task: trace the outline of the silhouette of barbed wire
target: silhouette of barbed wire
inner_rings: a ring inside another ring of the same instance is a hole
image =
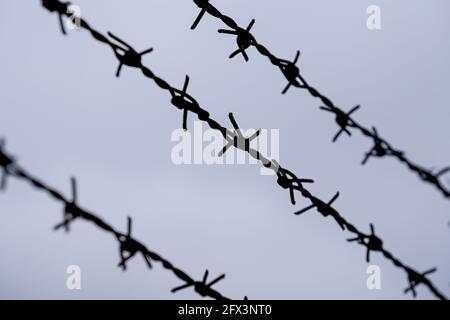
[[[119,250],[120,260],[118,264],[125,271],[127,267],[126,263],[137,254],[141,254],[148,267],[152,268],[151,261],[160,262],[163,268],[172,272],[177,278],[183,282],[184,287],[193,286],[196,293],[203,297],[209,297],[218,300],[231,300],[212,288],[212,285],[226,277],[224,275],[214,281],[207,284],[205,281],[197,281],[190,277],[187,273],[176,267],[169,261],[155,252],[150,250],[142,243],[131,236],[131,228],[132,222],[131,217],[127,218],[128,225],[126,234],[116,230],[108,223],[95,214],[86,210],[81,208],[77,203],[77,190],[75,178],[71,178],[72,192],[72,199],[66,198],[61,191],[51,187],[41,180],[30,174],[16,163],[11,156],[7,154],[2,143],[0,150],[0,167],[2,168],[4,176],[12,176],[27,181],[34,187],[49,194],[51,198],[62,203],[64,207],[63,221],[55,226],[54,231],[64,227],[67,233],[69,230],[69,226],[76,220],[84,220],[92,223],[98,228],[113,235],[119,244]]]
[[[209,113],[187,92],[188,77],[186,76],[185,84],[182,90],[173,87],[164,80],[156,75],[148,68],[142,64],[141,60],[137,58],[138,53],[131,47],[127,45],[127,50],[123,56],[117,57],[122,64],[140,69],[144,76],[152,80],[160,88],[169,92],[172,98],[171,103],[177,108],[183,111],[183,118],[190,112],[196,115],[198,119],[204,122],[212,129],[219,131],[225,140],[236,148],[247,153],[255,159],[260,161],[263,166],[271,169],[276,173],[278,185],[284,189],[289,190],[292,204],[295,204],[294,194],[296,190],[304,198],[310,201],[311,205],[295,214],[302,213],[314,208],[325,217],[331,216],[341,228],[355,235],[359,244],[366,247],[367,252],[374,251],[380,252],[384,257],[406,273],[411,290],[414,294],[416,286],[421,284],[428,288],[437,299],[447,299],[425,275],[415,271],[405,264],[384,248],[382,240],[374,234],[374,228],[371,224],[372,234],[365,234],[348,221],[335,209],[331,205],[337,199],[338,193],[327,203],[315,196],[305,188],[304,184],[313,182],[312,180],[299,178],[292,172],[280,166],[276,160],[270,160],[258,151],[249,146],[249,138],[243,136],[232,113],[228,114],[233,127],[233,131],[224,127],[211,117]],[[114,50],[115,46],[109,39],[98,31],[89,26],[85,19],[80,19],[80,27],[88,31],[98,41],[110,46]],[[44,7],[51,12],[55,12],[60,16],[66,16],[66,9],[59,0],[42,0]],[[185,282],[201,293],[197,288],[202,285],[207,286],[205,278],[203,282]],[[183,127],[187,128],[183,120]],[[219,280],[215,279],[213,283]]]
[[[418,175],[422,180],[434,186],[445,198],[450,199],[450,182],[447,186],[439,179],[444,173],[438,174],[415,163],[407,157],[404,152],[395,148],[384,139],[379,136],[375,129],[371,130],[356,122],[351,116],[351,112],[346,113],[334,104],[331,100],[309,84],[302,75],[299,68],[296,65],[300,56],[300,51],[298,51],[293,62],[283,59],[277,57],[263,45],[259,43],[250,31],[250,29],[254,24],[255,20],[254,18],[247,29],[243,29],[230,17],[222,13],[208,0],[192,0],[201,10],[201,14],[199,15],[191,29],[195,29],[203,16],[206,13],[220,20],[232,30],[227,30],[219,29],[218,32],[236,35],[236,39],[239,49],[230,56],[231,59],[236,53],[242,53],[247,62],[249,59],[246,50],[253,46],[262,55],[268,58],[270,62],[281,70],[288,82],[281,94],[285,94],[291,86],[308,91],[314,97],[319,99],[326,106],[319,109],[334,113],[336,117],[336,123],[340,128],[339,133],[333,139],[334,143],[341,132],[346,132],[350,137],[351,133],[350,129],[357,130],[364,136],[372,140],[373,146],[370,151],[365,153],[365,156],[361,164],[365,165],[370,157],[392,157],[405,164],[410,170]],[[446,174],[450,169],[444,170]]]

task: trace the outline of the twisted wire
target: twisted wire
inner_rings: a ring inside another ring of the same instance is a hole
[[[4,150],[4,143],[0,143],[0,166],[3,170],[2,181],[2,189],[6,188],[6,176],[11,176],[28,182],[35,188],[46,193],[54,200],[63,204],[63,221],[54,226],[54,230],[58,230],[64,228],[66,232],[70,231],[70,225],[76,221],[83,220],[92,223],[99,229],[113,235],[118,243],[120,258],[119,266],[125,271],[127,268],[127,262],[137,254],[141,254],[148,267],[152,268],[152,261],[161,263],[163,268],[173,273],[177,278],[183,282],[182,288],[193,287],[195,292],[203,297],[209,297],[218,300],[231,300],[212,288],[212,285],[223,279],[226,275],[222,275],[211,282],[207,283],[208,270],[206,270],[203,280],[199,281],[192,279],[186,272],[175,266],[168,260],[157,253],[149,249],[131,235],[132,219],[128,216],[128,228],[127,233],[123,233],[113,228],[109,223],[102,219],[97,215],[80,207],[77,203],[77,197],[78,191],[76,181],[73,177],[71,180],[72,190],[72,198],[69,199],[63,195],[63,192],[53,188],[43,181],[37,178],[18,165],[14,158]],[[172,289],[173,294],[181,288],[179,287]]]
[[[151,48],[139,53],[124,41],[110,32],[107,34],[119,44],[115,43],[89,25],[85,19],[80,19],[80,27],[90,33],[94,39],[107,45],[112,49],[119,62],[116,76],[119,76],[123,65],[140,69],[144,76],[154,81],[156,85],[171,94],[171,104],[183,112],[183,127],[187,129],[186,119],[189,113],[196,115],[198,119],[206,123],[211,129],[218,130],[227,142],[227,144],[222,151],[222,155],[231,145],[238,149],[246,152],[254,158],[260,161],[262,165],[273,170],[277,177],[277,184],[284,189],[288,190],[292,205],[296,204],[295,197],[295,192],[300,193],[302,197],[312,202],[309,206],[295,213],[297,216],[315,208],[323,217],[332,217],[342,230],[346,230],[353,234],[353,238],[348,239],[349,242],[354,242],[366,248],[366,261],[370,262],[370,252],[378,252],[406,274],[409,286],[403,291],[406,293],[411,292],[415,298],[417,294],[415,289],[419,285],[424,285],[437,299],[446,299],[444,294],[440,292],[428,277],[436,268],[431,269],[424,272],[419,272],[402,262],[386,249],[381,238],[376,235],[374,226],[370,224],[371,232],[365,233],[359,230],[342,216],[332,205],[339,195],[339,191],[328,203],[322,200],[311,193],[304,185],[314,180],[298,178],[293,172],[280,166],[278,162],[267,158],[258,151],[250,147],[251,137],[244,137],[240,131],[232,113],[228,114],[234,130],[229,130],[210,117],[210,114],[187,92],[189,77],[187,76],[182,90],[173,87],[142,64],[141,56],[151,51]],[[67,9],[68,3],[63,3],[57,0],[42,0],[43,6],[51,12],[57,13],[61,24],[62,17],[67,16]],[[1,164],[4,168],[9,167],[8,160]]]
[[[266,57],[274,66],[278,67],[288,82],[282,93],[284,94],[292,87],[308,91],[310,95],[320,100],[325,105],[320,107],[321,110],[334,114],[336,123],[339,129],[332,141],[336,142],[339,137],[343,132],[349,136],[353,135],[349,129],[353,129],[358,131],[367,138],[372,140],[372,146],[365,154],[361,164],[365,165],[371,157],[383,158],[384,157],[391,157],[396,159],[410,170],[418,175],[421,180],[435,187],[445,198],[450,199],[450,185],[446,186],[440,179],[450,171],[450,166],[436,170],[428,169],[414,162],[407,157],[404,151],[398,149],[393,146],[385,139],[380,137],[375,127],[368,128],[357,122],[351,115],[355,111],[360,108],[359,104],[348,112],[340,108],[335,104],[330,99],[308,83],[300,71],[300,68],[296,65],[300,56],[300,51],[297,51],[296,55],[293,61],[279,58],[263,45],[257,41],[255,37],[250,31],[255,22],[254,18],[245,29],[241,27],[230,17],[222,13],[208,0],[192,0],[201,10],[198,16],[191,27],[191,29],[195,29],[205,14],[206,13],[220,20],[232,30],[226,30],[222,29],[218,30],[219,33],[235,35],[238,49],[231,54],[228,58],[232,58],[241,53],[245,60],[249,60],[248,54],[246,50],[253,46],[262,56]]]

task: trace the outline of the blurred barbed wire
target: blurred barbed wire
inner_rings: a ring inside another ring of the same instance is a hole
[[[203,280],[197,281],[192,278],[184,271],[176,267],[168,260],[155,252],[150,250],[142,243],[132,237],[132,222],[131,217],[128,217],[127,233],[123,233],[113,228],[109,223],[102,219],[98,215],[81,208],[78,204],[78,190],[75,178],[71,178],[71,189],[72,195],[71,199],[65,197],[61,191],[51,187],[43,181],[35,177],[19,166],[12,156],[5,152],[3,139],[0,142],[0,166],[3,170],[2,179],[2,189],[6,188],[6,176],[12,176],[27,181],[35,188],[45,192],[54,200],[63,204],[63,218],[61,222],[54,226],[54,230],[58,230],[64,228],[67,233],[70,229],[70,225],[76,221],[81,220],[87,221],[92,223],[98,228],[108,233],[112,234],[117,241],[120,255],[120,261],[117,265],[125,271],[127,268],[127,262],[137,254],[141,254],[148,267],[152,268],[151,261],[160,262],[163,268],[170,271],[179,279],[183,282],[182,289],[193,286],[196,293],[203,297],[209,297],[218,300],[231,300],[212,288],[212,285],[223,279],[226,275],[222,275],[209,283],[205,282],[208,274],[208,270],[206,270]],[[172,289],[174,293],[182,288],[180,287]]]
[[[380,137],[375,127],[368,128],[360,124],[351,116],[353,112],[360,108],[359,104],[348,112],[340,108],[318,90],[309,84],[300,72],[300,68],[296,65],[300,56],[300,51],[297,51],[295,58],[292,60],[279,58],[257,40],[250,30],[255,22],[255,18],[251,21],[247,28],[242,28],[230,17],[224,14],[218,9],[208,0],[192,0],[201,10],[199,14],[190,29],[195,29],[205,14],[205,12],[221,21],[232,30],[219,29],[218,33],[235,35],[238,49],[228,57],[232,58],[238,54],[242,54],[245,60],[249,60],[248,54],[246,50],[253,46],[262,55],[268,58],[273,65],[278,67],[288,82],[281,94],[285,94],[291,86],[308,91],[310,95],[320,100],[326,106],[321,106],[320,109],[331,113],[335,116],[335,121],[340,129],[331,141],[336,142],[339,137],[343,132],[350,136],[352,135],[350,129],[357,130],[364,136],[372,140],[372,146],[365,154],[361,164],[365,165],[371,157],[392,157],[404,164],[413,172],[417,174],[423,181],[432,185],[446,198],[450,200],[450,186],[444,185],[440,178],[445,174],[450,172],[450,166],[437,170],[426,168],[415,163],[406,156],[405,152],[394,147],[386,140]]]
[[[359,230],[342,216],[332,205],[339,195],[339,191],[328,203],[322,200],[311,193],[304,185],[314,180],[299,178],[289,170],[280,166],[277,161],[268,159],[257,150],[250,147],[250,142],[254,137],[244,137],[232,113],[228,114],[234,130],[229,130],[210,117],[209,113],[187,92],[189,79],[187,75],[182,90],[173,87],[164,80],[156,75],[148,68],[142,64],[141,55],[151,51],[148,49],[140,53],[124,41],[110,32],[108,34],[112,40],[90,26],[85,19],[80,18],[80,27],[90,32],[94,39],[107,45],[112,49],[119,62],[116,76],[120,75],[122,65],[140,69],[144,76],[154,81],[157,86],[170,93],[172,105],[183,112],[183,128],[187,129],[187,117],[189,113],[196,115],[198,119],[206,123],[211,129],[218,130],[227,142],[221,153],[225,153],[231,145],[238,149],[246,152],[255,159],[259,160],[264,167],[272,169],[276,173],[278,186],[289,191],[291,203],[296,205],[295,196],[295,191],[312,204],[294,214],[299,215],[314,208],[324,217],[332,217],[342,230],[346,230],[354,235],[348,241],[357,243],[366,248],[366,261],[370,262],[370,252],[379,252],[396,266],[405,272],[409,284],[404,293],[410,292],[416,297],[416,287],[421,284],[430,290],[435,297],[441,299],[447,298],[439,291],[428,277],[430,273],[435,271],[435,268],[424,273],[415,270],[402,262],[385,248],[382,239],[375,234],[374,226],[370,225],[371,233],[365,233]],[[64,3],[57,0],[41,0],[44,7],[51,12],[58,14],[63,29],[62,17],[67,16],[67,7],[70,3]],[[9,173],[9,167],[14,165],[12,158],[1,151],[0,164],[4,169],[5,173]],[[201,283],[206,283],[206,278]],[[189,282],[195,286],[195,282]],[[190,284],[186,280],[186,285]]]

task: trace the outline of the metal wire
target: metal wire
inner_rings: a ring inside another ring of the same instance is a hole
[[[183,286],[172,289],[173,293],[183,288],[192,287],[196,293],[203,297],[209,297],[218,300],[231,300],[212,288],[214,284],[223,279],[226,275],[221,275],[211,282],[207,283],[208,270],[206,270],[203,280],[197,281],[192,278],[184,271],[176,267],[168,260],[155,252],[148,249],[145,245],[134,238],[131,233],[132,222],[131,217],[128,217],[127,233],[123,233],[113,228],[109,223],[102,219],[97,215],[80,207],[77,203],[77,196],[78,190],[75,178],[71,178],[71,187],[72,195],[71,199],[66,198],[61,191],[51,187],[41,180],[28,173],[25,169],[21,168],[17,163],[4,149],[3,140],[0,144],[0,166],[3,170],[2,180],[4,189],[7,175],[12,176],[27,181],[35,188],[45,192],[54,200],[63,204],[63,221],[54,226],[54,230],[58,230],[64,228],[67,233],[70,229],[70,225],[76,221],[81,220],[87,221],[92,223],[99,229],[108,233],[112,234],[118,243],[120,258],[118,265],[125,271],[129,260],[138,254],[142,256],[149,269],[153,267],[151,261],[160,262],[163,268],[170,271],[179,279],[183,282]]]
[[[324,105],[319,109],[332,113],[335,117],[335,121],[340,129],[331,141],[336,142],[340,135],[344,133],[351,137],[351,129],[358,131],[364,136],[372,140],[372,147],[365,154],[361,164],[365,165],[371,157],[391,157],[396,159],[405,165],[410,170],[418,175],[421,180],[434,186],[445,198],[450,199],[450,186],[445,186],[440,179],[444,174],[450,172],[450,166],[444,168],[436,171],[428,169],[415,163],[407,157],[405,153],[391,145],[388,141],[380,137],[375,127],[368,128],[360,124],[350,115],[361,106],[355,107],[348,112],[340,108],[318,90],[309,84],[301,73],[299,67],[296,65],[300,56],[300,51],[297,51],[296,55],[293,61],[279,58],[263,45],[257,41],[255,37],[250,31],[255,22],[254,18],[246,29],[242,28],[230,17],[222,13],[208,0],[192,0],[201,10],[191,29],[195,29],[204,15],[206,13],[220,20],[232,30],[226,30],[222,29],[218,30],[219,33],[235,35],[238,49],[228,57],[233,58],[238,54],[242,54],[245,60],[249,60],[246,50],[253,46],[263,56],[267,57],[274,66],[278,67],[288,82],[282,93],[284,94],[292,87],[308,91],[310,95],[320,100]]]

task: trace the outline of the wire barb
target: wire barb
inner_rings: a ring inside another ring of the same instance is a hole
[[[218,32],[222,34],[226,34],[235,35],[237,36],[236,40],[238,47],[238,49],[232,53],[229,57],[230,59],[234,57],[238,54],[242,54],[246,62],[250,61],[249,60],[246,50],[247,49],[251,46],[254,40],[253,36],[251,35],[250,31],[253,26],[255,22],[254,18],[249,24],[246,29],[240,28],[234,29],[236,30],[219,29]]]
[[[285,76],[288,81],[287,85],[282,92],[282,94],[284,94],[288,91],[291,86],[300,87],[302,87],[298,80],[300,72],[298,67],[296,65],[301,54],[299,50],[298,50],[294,59],[293,62],[286,60],[280,60],[280,68],[282,72]]]
[[[118,233],[116,236],[120,244],[119,249],[120,256],[121,260],[118,265],[125,272],[127,268],[126,262],[139,252],[141,252],[144,259],[148,267],[148,268],[152,269],[152,265],[149,257],[145,253],[146,249],[138,242],[131,237],[132,229],[132,219],[128,215],[127,220],[127,234],[122,234]]]
[[[209,290],[210,290],[212,286],[220,281],[225,278],[225,274],[223,274],[219,276],[207,284],[207,280],[209,272],[210,271],[206,270],[203,277],[202,281],[192,281],[177,287],[171,290],[173,294],[174,293],[178,292],[177,291],[185,289],[189,287],[193,286],[195,291],[200,295],[202,296],[206,296],[208,291]]]
[[[73,176],[71,179],[71,185],[72,199],[71,201],[66,203],[64,207],[63,214],[63,220],[60,224],[55,225],[53,229],[56,231],[62,227],[64,227],[65,231],[68,232],[70,231],[70,225],[74,220],[82,215],[81,211],[77,205],[77,185],[76,180]]]
[[[391,152],[389,148],[385,146],[385,143],[378,137],[378,133],[375,127],[372,127],[374,138],[374,144],[372,148],[367,152],[366,153],[364,158],[361,163],[362,165],[366,164],[370,157],[382,157],[392,153]]]
[[[296,204],[294,192],[296,190],[301,190],[302,184],[305,183],[314,183],[314,180],[310,179],[300,179],[296,177],[293,173],[286,169],[280,167],[280,168],[277,173],[277,181],[278,185],[282,187],[284,189],[289,189],[291,203],[294,205]]]
[[[414,298],[418,297],[417,296],[417,293],[415,289],[419,284],[425,284],[429,281],[426,278],[426,276],[437,271],[437,268],[433,268],[429,270],[422,273],[419,273],[413,270],[408,268],[407,270],[409,285],[404,291],[405,294],[411,291]]]
[[[51,12],[57,12],[58,15],[58,19],[61,31],[63,35],[66,35],[67,33],[65,29],[63,18],[63,16],[67,14],[68,6],[72,3],[68,2],[62,2],[55,0],[42,0],[42,4],[45,8]]]
[[[181,110],[183,110],[183,119],[182,126],[184,130],[187,130],[187,120],[188,112],[191,111],[198,109],[198,105],[196,101],[190,98],[191,97],[187,95],[187,90],[189,83],[189,77],[190,76],[186,75],[185,80],[182,91],[177,90],[173,90],[179,94],[173,94],[171,101],[172,104],[176,107]]]
[[[242,150],[249,153],[250,147],[250,143],[260,135],[261,130],[259,129],[249,137],[244,137],[232,113],[230,111],[229,116],[230,121],[235,131],[229,133],[227,137],[227,144],[219,151],[218,155],[219,157],[223,156],[228,149],[232,146],[234,146],[238,149]]]
[[[8,155],[4,152],[5,145],[6,143],[4,139],[0,139],[0,166],[2,167],[2,171],[0,179],[0,191],[4,191],[6,189],[8,172],[8,168],[14,164],[14,159]]]
[[[119,61],[119,65],[116,72],[116,77],[119,77],[123,65],[136,68],[142,68],[142,56],[153,51],[153,48],[147,49],[139,53],[124,41],[119,38],[110,32],[107,32],[109,36],[122,45],[123,46],[110,42],[110,45]]]
[[[369,235],[359,234],[358,237],[349,239],[346,241],[352,242],[357,241],[358,243],[367,247],[366,256],[366,262],[370,263],[370,251],[383,251],[383,242],[380,238],[375,235],[375,230],[373,224],[370,224],[371,234]]]
[[[421,173],[422,179],[429,182],[433,184],[439,184],[439,178],[444,175],[448,173],[450,171],[450,167],[446,167],[442,169],[435,173],[433,173],[433,170],[431,170],[421,169]]]
[[[326,217],[330,216],[333,217],[342,230],[345,230],[346,225],[349,225],[332,206],[333,202],[340,196],[339,192],[337,192],[330,201],[326,203],[318,198],[312,196],[310,199],[312,203],[311,205],[294,213],[296,215],[300,215],[314,208],[316,208],[318,212],[322,214],[322,216]]]
[[[351,132],[347,128],[352,125],[352,121],[350,117],[351,114],[356,111],[360,108],[360,105],[358,105],[354,107],[351,110],[346,113],[337,108],[321,106],[320,109],[330,112],[335,114],[336,118],[335,119],[336,122],[340,128],[341,129],[337,132],[332,141],[333,143],[336,142],[340,135],[344,132],[351,136]]]
[[[197,17],[191,27],[191,30],[197,29],[196,28],[206,12],[206,10],[207,9],[203,8],[209,5],[209,0],[193,0],[196,5],[201,9]]]

